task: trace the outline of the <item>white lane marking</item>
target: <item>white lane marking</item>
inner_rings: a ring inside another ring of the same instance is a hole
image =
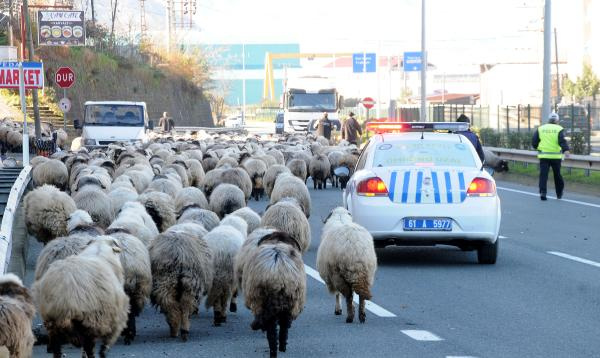
[[[401,330],[402,333],[417,341],[441,341],[444,340],[440,337],[428,331],[424,330]]]
[[[574,200],[562,198],[561,201],[587,206],[598,208],[600,208],[600,204],[596,204],[585,202]],[[496,186],[498,190],[499,189],[512,192],[519,193],[527,195],[539,197],[539,193],[535,193],[519,190],[503,187]],[[556,199],[556,197],[548,195],[546,196],[551,199]]]
[[[501,235],[499,235],[499,238],[502,239],[508,239],[508,237]]]
[[[396,317],[396,315],[380,306],[368,300],[367,300],[365,304],[365,308],[377,316],[382,317]],[[307,274],[316,280],[323,284],[325,284],[324,280],[320,276],[319,272],[307,265],[304,265],[306,274]],[[359,303],[358,297],[355,293],[353,299],[355,303]]]
[[[446,358],[476,358],[478,357],[472,356],[446,356]]]
[[[590,260],[571,255],[565,253],[553,251],[549,251],[546,253],[557,256],[574,261],[581,263],[587,264],[592,266],[600,268],[600,263]]]

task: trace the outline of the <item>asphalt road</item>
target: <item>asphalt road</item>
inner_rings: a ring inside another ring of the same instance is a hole
[[[373,291],[375,307],[368,311],[366,324],[345,324],[345,316],[334,316],[334,299],[327,291],[324,285],[312,277],[307,277],[307,303],[303,313],[292,325],[287,352],[282,357],[585,357],[600,356],[599,332],[600,293],[600,236],[597,230],[600,213],[600,199],[567,194],[564,200],[540,201],[533,188],[499,182],[499,194],[502,200],[501,252],[496,266],[477,265],[475,252],[462,252],[452,247],[420,248],[389,248],[378,251],[379,266]],[[163,316],[149,306],[138,321],[138,337],[132,346],[124,346],[121,339],[109,352],[109,356],[130,357],[268,357],[268,347],[265,335],[250,329],[252,318],[240,299],[238,313],[230,313],[226,325],[219,327],[212,327],[212,314],[202,309],[200,315],[193,318],[190,340],[186,343],[168,337],[168,327]],[[317,246],[320,240],[321,220],[334,207],[341,204],[340,191],[329,188],[323,191],[311,191],[313,210],[311,215],[312,243],[304,258],[306,265],[315,268]],[[32,272],[40,246],[34,242],[30,251],[29,265]],[[34,357],[48,356],[44,346],[35,346]],[[268,202],[251,202],[250,206],[261,213]],[[71,348],[64,350],[70,358],[79,356],[79,350]]]

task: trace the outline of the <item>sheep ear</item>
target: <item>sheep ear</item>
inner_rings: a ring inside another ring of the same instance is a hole
[[[322,222],[325,223],[327,222],[332,215],[333,214],[333,210],[332,210],[325,219],[324,218]]]
[[[112,248],[113,252],[117,253],[121,253],[122,251],[119,241],[115,239],[112,239]]]

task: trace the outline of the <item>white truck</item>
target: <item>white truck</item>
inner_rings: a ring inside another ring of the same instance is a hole
[[[342,107],[343,101],[343,97],[339,95],[335,85],[330,79],[323,77],[312,76],[302,77],[288,79],[285,88],[282,102],[284,122],[284,131],[289,133],[308,131],[310,130],[309,125],[311,121],[315,121],[322,117],[324,112],[328,112],[328,117],[333,123],[337,130],[340,130],[339,111]]]
[[[78,142],[72,144],[83,146],[90,148],[105,147],[112,143],[119,142],[145,142],[148,140],[146,134],[147,130],[153,130],[154,124],[148,117],[146,103],[142,102],[116,101],[89,101],[84,103],[84,118],[82,123],[79,119],[74,120],[74,127],[77,129],[82,129],[82,134]]]

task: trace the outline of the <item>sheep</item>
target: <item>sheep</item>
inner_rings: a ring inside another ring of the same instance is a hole
[[[111,201],[108,195],[98,187],[90,185],[86,185],[76,193],[73,197],[78,209],[86,210],[91,216],[97,225],[104,229],[110,225],[114,218],[114,213]]]
[[[327,155],[328,159],[330,163],[330,176],[332,183],[332,187],[336,187],[336,189],[339,185],[339,178],[336,173],[336,169],[338,169],[341,165],[341,161],[344,155],[343,151],[335,150],[334,151],[330,151]]]
[[[136,201],[138,197],[137,191],[132,187],[131,188],[125,187],[116,187],[113,185],[110,192],[108,194],[111,204],[113,211],[114,216],[116,217],[121,209],[125,203],[130,202]]]
[[[354,319],[353,292],[359,296],[359,322],[364,323],[366,318],[365,307],[365,300],[371,299],[371,291],[377,266],[377,259],[371,234],[363,227],[352,222],[352,218],[349,212],[341,207],[336,207],[329,215],[323,228],[321,239],[317,254],[317,268],[331,293],[336,295],[335,315],[342,315],[340,294],[345,297],[347,306],[347,323],[352,323]]]
[[[353,175],[357,160],[357,157],[349,153],[345,153],[342,157],[339,162],[339,166],[335,170],[335,174],[340,183],[340,187],[342,190],[346,188],[347,183],[352,175]]]
[[[266,152],[266,154],[271,156],[274,158],[275,158],[277,164],[284,165],[285,165],[285,160],[284,156],[282,152],[276,149],[271,149]]]
[[[269,205],[262,218],[261,222],[261,226],[273,227],[286,233],[298,241],[302,253],[306,252],[310,246],[311,238],[310,225],[306,217],[302,211],[295,198],[285,198],[272,205]]]
[[[326,155],[322,154],[318,154],[312,157],[309,167],[309,172],[313,182],[314,189],[326,189],[326,182],[328,177],[329,177],[331,165]]]
[[[191,177],[190,186],[193,186],[199,188],[205,176],[205,172],[200,161],[196,159],[189,159],[185,161],[189,169],[189,172]]]
[[[263,178],[263,182],[264,190],[267,196],[270,197],[276,180],[279,174],[284,173],[291,173],[289,169],[283,165],[277,164],[268,168]]]
[[[202,239],[208,232],[201,223],[197,222],[188,221],[183,223],[178,223],[170,227],[166,232],[183,232],[192,235],[198,239]]]
[[[67,168],[65,164],[59,160],[54,159],[50,159],[35,166],[32,172],[32,178],[35,186],[40,186],[46,184],[54,185],[61,190],[66,190],[68,183],[68,176],[69,176]]]
[[[239,231],[242,235],[244,241],[247,235],[248,225],[244,219],[242,217],[230,214],[221,220],[220,225],[221,226],[225,225],[226,226],[230,226],[234,228]]]
[[[195,206],[204,209],[208,209],[209,207],[208,201],[205,196],[203,192],[199,189],[194,187],[186,187],[179,191],[175,197],[175,209],[176,213],[181,214],[184,208],[191,206]]]
[[[124,274],[124,290],[129,299],[130,308],[128,316],[127,325],[123,332],[124,340],[126,345],[130,344],[134,339],[136,335],[136,319],[143,310],[146,300],[149,298],[152,286],[152,280],[149,255],[148,250],[143,242],[123,229],[115,229],[111,230],[107,230],[107,234],[117,240],[122,251],[119,255]]]
[[[277,338],[279,338],[279,351],[285,352],[287,347],[288,330],[291,326],[292,321],[296,319],[303,310],[306,292],[306,278],[300,250],[295,240],[285,233],[276,231],[261,238],[258,242],[258,247],[249,251],[244,270],[242,286],[245,298],[245,304],[253,312],[254,320],[251,326],[254,331],[260,329],[267,332],[267,336],[271,357],[276,357],[278,345]],[[279,336],[277,332],[277,324],[280,328]]]
[[[220,159],[217,163],[215,168],[222,168],[227,167],[234,168],[238,166],[238,162],[235,158],[227,156]]]
[[[209,197],[216,186],[221,183],[221,179],[224,169],[214,169],[207,172],[201,184],[201,188],[207,197]]]
[[[305,161],[301,159],[293,159],[288,162],[287,166],[290,171],[293,175],[297,177],[304,182],[305,182],[308,176],[308,169],[307,165]]]
[[[226,183],[235,185],[243,191],[246,202],[250,198],[253,193],[253,180],[245,169],[239,167],[233,168],[225,169],[222,173],[217,183],[213,188],[222,183]]]
[[[276,229],[271,227],[259,227],[251,232],[248,236],[244,241],[234,260],[234,280],[237,286],[236,291],[242,289],[243,273],[246,262],[246,258],[249,257],[249,252],[254,249],[258,246],[258,241],[263,237],[276,231]]]
[[[484,148],[483,150],[484,154],[484,166],[488,167],[493,168],[495,172],[509,172],[509,166],[507,161],[499,158],[496,154],[489,150]]]
[[[225,223],[215,228],[205,235],[204,239],[208,244],[213,254],[213,263],[214,275],[211,287],[206,298],[206,308],[213,308],[214,314],[214,325],[219,326],[226,321],[226,304],[230,302],[229,309],[233,312],[237,312],[237,305],[235,302],[236,293],[235,293],[233,268],[235,256],[243,244],[247,230],[247,226],[244,220],[238,217],[230,215],[222,221],[232,223],[239,220],[235,225],[243,224],[240,229]]]
[[[180,182],[179,178],[174,178],[167,175],[159,175],[154,178],[145,191],[146,192],[150,192],[152,191],[165,193],[171,197],[175,197],[177,194],[183,187]]]
[[[126,202],[121,209],[116,219],[111,224],[107,230],[111,230],[120,229],[125,230],[143,242],[147,246],[160,233],[153,219],[146,211],[146,210],[142,204],[136,201],[137,202]]]
[[[218,162],[218,159],[210,156],[206,156],[206,157],[202,159],[202,166],[206,174],[214,169],[215,169]]]
[[[215,188],[210,197],[209,203],[211,210],[217,214],[222,219],[226,214],[229,214],[241,208],[246,206],[244,194],[237,186],[230,184],[220,184]]]
[[[220,218],[212,211],[196,207],[191,206],[184,209],[177,220],[177,224],[185,223],[189,222],[201,224],[205,229],[210,231],[215,227],[219,225]]]
[[[252,182],[252,189],[251,194],[257,202],[261,198],[264,192],[263,182],[263,178],[267,170],[267,165],[263,160],[251,158],[243,162],[242,166],[247,172]],[[273,159],[274,163],[276,161]]]
[[[146,192],[139,196],[138,200],[145,208],[148,213],[152,218],[160,232],[163,232],[171,226],[175,224],[176,220],[175,209],[172,198],[167,194],[160,192]]]
[[[166,232],[159,235],[151,244],[149,249],[153,281],[151,296],[151,302],[161,310],[165,315],[170,328],[170,337],[176,337],[180,334],[183,341],[188,341],[190,326],[189,317],[196,309],[202,296],[207,294],[214,276],[212,267],[213,259],[209,246],[204,240],[199,240],[195,237],[185,232]]]
[[[274,204],[286,197],[291,197],[296,199],[307,218],[310,218],[311,204],[310,195],[306,186],[303,181],[292,175],[284,173],[279,175],[275,183],[272,193],[271,192],[270,204]]]
[[[34,236],[39,241],[45,244],[57,237],[67,235],[67,222],[69,215],[77,209],[76,203],[70,196],[63,192],[59,191],[56,187],[49,185],[43,185],[30,192],[25,196],[24,203],[25,222],[28,233]]]
[[[100,356],[105,357],[108,349],[117,339],[127,323],[129,300],[124,291],[123,270],[118,254],[120,250],[117,241],[106,236],[92,240],[80,254],[53,262],[43,276],[33,284],[33,295],[49,337],[49,348],[56,358],[62,356],[62,344],[69,342],[82,347],[84,356],[93,357],[96,338],[101,340]]]
[[[247,229],[247,234],[249,234],[259,227],[261,222],[261,218],[255,211],[248,207],[244,207],[237,210],[231,214],[241,217],[246,221],[248,230]]]
[[[6,357],[24,358],[32,356],[32,350],[35,339],[31,328],[32,324],[32,320],[35,314],[35,307],[29,290],[25,287],[20,279],[14,274],[0,275],[0,347],[5,347],[7,352]],[[2,352],[0,349],[0,357]]]

